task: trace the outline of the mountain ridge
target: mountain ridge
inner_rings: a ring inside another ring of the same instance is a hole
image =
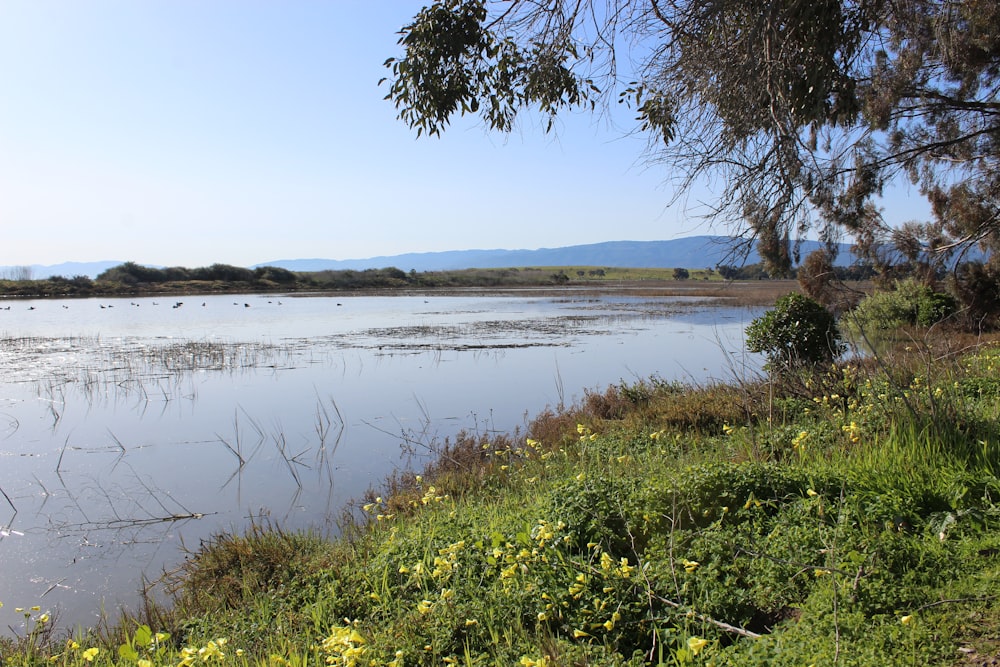
[[[254,266],[276,266],[294,271],[361,270],[393,266],[402,270],[431,271],[459,270],[477,268],[508,268],[532,266],[591,266],[639,268],[703,268],[726,264],[740,265],[757,263],[761,260],[755,249],[741,254],[738,247],[744,241],[737,237],[713,236],[695,236],[663,241],[616,241],[551,248],[527,249],[482,249],[413,253],[354,260],[302,259],[279,259]],[[838,265],[848,265],[854,261],[850,244],[839,244]],[[802,241],[799,254],[803,257],[823,245],[816,241]]]
[[[761,259],[754,248],[747,253],[739,253],[739,246],[745,242],[738,237],[704,235],[657,241],[632,241],[624,240],[550,248],[526,249],[475,249],[410,253],[341,260],[319,258],[281,259],[255,264],[248,268],[274,266],[294,271],[353,270],[378,269],[392,266],[407,271],[439,271],[536,266],[586,266],[632,268],[705,268],[725,264],[740,265],[757,263]],[[57,275],[68,277],[82,275],[93,278],[109,268],[123,264],[124,260],[105,260],[96,262],[66,262],[52,265],[0,266],[0,277],[10,277],[25,268],[29,269],[32,278],[41,279]],[[854,261],[850,245],[841,243],[836,265],[848,265]],[[823,244],[806,240],[800,244],[800,254],[803,258]]]

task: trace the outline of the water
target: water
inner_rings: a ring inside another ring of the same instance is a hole
[[[418,464],[434,443],[461,430],[509,432],[546,407],[570,403],[586,390],[651,376],[695,382],[728,377],[743,363],[742,330],[759,311],[669,298],[562,292],[557,296],[526,290],[515,295],[304,297],[260,295],[17,301],[4,302],[0,312],[0,542],[0,628],[20,622],[12,607],[42,606],[66,626],[94,624],[97,610],[135,602],[142,580],[154,580],[210,536],[266,520],[290,529],[311,528],[333,533],[342,510],[394,470]]]

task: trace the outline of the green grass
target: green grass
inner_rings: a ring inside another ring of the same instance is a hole
[[[539,415],[525,437],[459,437],[423,475],[400,475],[372,494],[337,542],[262,526],[244,535],[222,535],[190,558],[176,580],[176,604],[168,610],[153,607],[100,633],[63,637],[34,611],[26,611],[27,635],[3,648],[4,665],[359,665],[958,665],[967,656],[993,656],[1000,645],[1000,391],[995,381],[999,348],[989,347],[956,359],[939,359],[931,366],[900,357],[890,368],[850,365],[752,384],[685,387],[653,379],[592,394],[563,412]]]

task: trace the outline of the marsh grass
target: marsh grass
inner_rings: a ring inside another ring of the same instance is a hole
[[[881,358],[816,369],[808,375],[689,387],[653,380],[617,386],[538,416],[519,434],[470,433],[437,445],[425,470],[395,475],[364,499],[335,541],[260,524],[244,535],[221,535],[195,548],[171,582],[176,599],[169,610],[126,621],[117,635],[78,637],[79,650],[23,638],[5,651],[5,665],[39,665],[48,660],[72,666],[126,664],[144,623],[170,636],[153,665],[444,665],[953,665],[963,654],[982,665],[997,649],[996,630],[1000,625],[1000,460],[995,346],[942,356],[930,345]],[[153,656],[160,647],[147,642],[137,654]],[[93,643],[90,660],[81,652]]]

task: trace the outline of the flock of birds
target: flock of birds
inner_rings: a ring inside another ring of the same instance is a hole
[[[185,303],[182,301],[176,301],[171,307],[175,309],[182,307]],[[114,304],[99,304],[100,309],[106,309],[115,308]],[[140,304],[133,301],[129,304],[134,307],[140,307]],[[245,302],[242,304],[244,308],[250,308],[251,304]],[[12,307],[8,305],[0,310],[10,311]],[[62,303],[62,309],[69,309],[68,305]],[[31,311],[35,310],[35,306],[29,306],[27,310]],[[157,302],[153,301],[151,305],[156,306],[161,305]],[[207,302],[202,302],[201,307],[207,307]],[[233,302],[233,306],[239,306],[240,302]],[[280,306],[284,304],[280,300],[276,303]],[[342,303],[337,302],[336,306],[342,306]],[[268,304],[273,304],[274,302],[269,299]]]
[[[110,309],[115,307],[114,304],[99,304],[100,309]],[[170,308],[177,309],[184,305],[184,301],[177,301]],[[141,304],[134,302],[130,302],[130,306],[136,307],[140,307]],[[245,302],[242,304],[244,308],[250,308],[251,304]],[[0,309],[7,311],[12,310],[10,305]],[[30,306],[26,309],[30,311],[35,310],[35,306]],[[62,309],[69,309],[68,305],[62,303]],[[158,302],[153,301],[152,306],[160,306]],[[207,307],[207,302],[202,302],[201,307]],[[233,302],[233,306],[239,306],[240,302]],[[280,306],[284,304],[280,300],[276,303]],[[274,302],[269,300],[267,304],[273,304]],[[337,303],[336,306],[341,306],[341,303]]]

